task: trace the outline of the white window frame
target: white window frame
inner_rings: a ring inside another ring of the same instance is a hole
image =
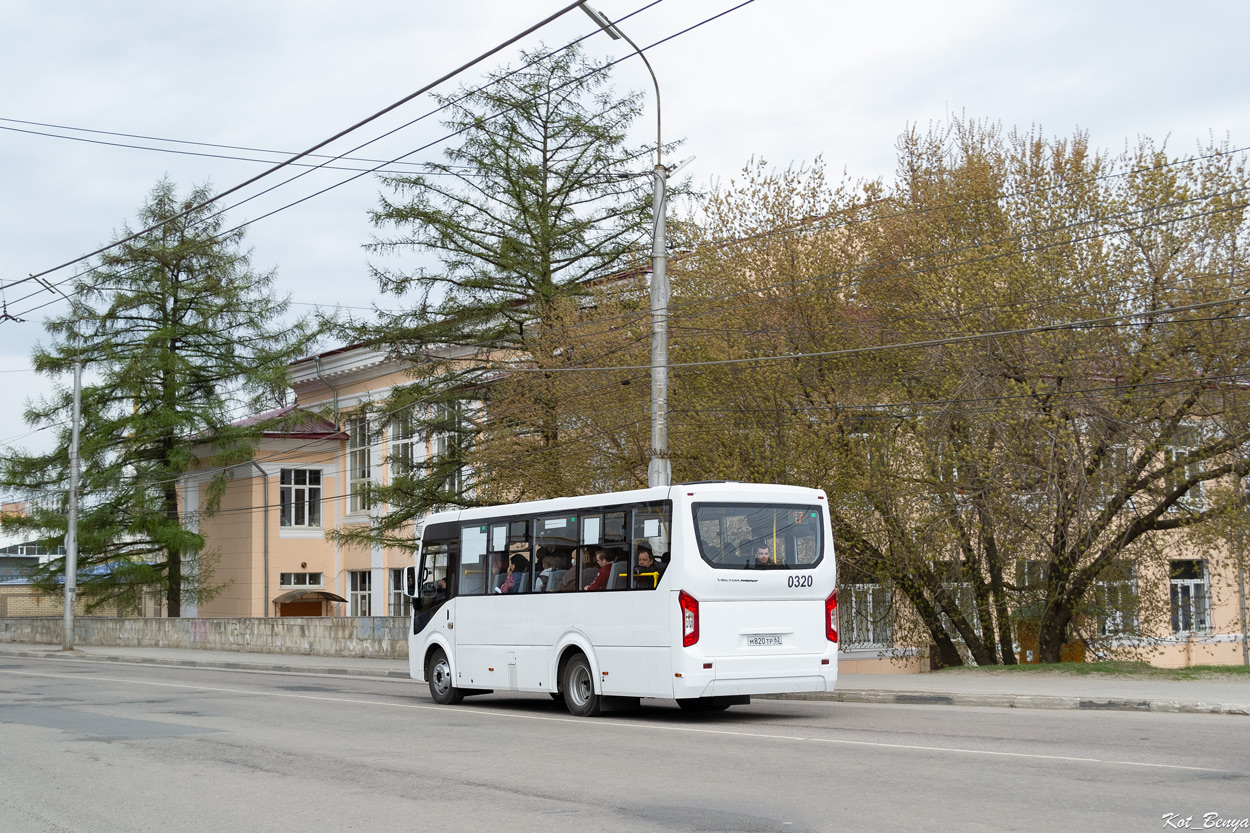
[[[434,434],[431,441],[431,460],[435,461],[446,455],[456,434],[449,432],[440,432]],[[457,495],[461,494],[467,486],[466,471],[461,465],[456,471],[445,479],[443,485],[444,490]],[[443,418],[443,414],[449,411],[453,412],[456,423],[464,419],[461,403],[454,402],[437,404],[439,420]]]
[[[845,585],[839,592],[839,620],[841,643],[844,649],[865,648],[887,648],[893,646],[890,591],[888,586],[875,583]]]
[[[388,450],[389,472],[392,483],[396,477],[408,475],[419,470],[426,457],[426,443],[417,430],[414,410],[409,408],[396,415],[390,423]]]
[[[394,616],[400,616],[407,617],[411,615],[412,599],[404,593],[404,582],[403,578],[404,568],[389,568],[390,580],[390,604],[389,615]]]
[[[347,422],[348,443],[347,447],[348,513],[365,513],[371,509],[371,504],[365,495],[362,486],[372,483],[373,478],[372,465],[372,448],[373,434],[368,416],[351,417]]]
[[[296,529],[303,528],[322,528],[324,473],[320,468],[282,468],[279,473],[279,505],[280,527]],[[298,512],[297,507],[303,505],[303,523],[297,523],[296,519]],[[314,477],[318,481],[314,486],[310,482]],[[302,484],[296,482],[302,477],[306,481]],[[287,484],[288,476],[291,482]]]
[[[1100,636],[1113,637],[1134,633],[1137,628],[1136,608],[1137,586],[1135,574],[1131,574],[1128,578],[1095,581],[1094,585],[1096,602],[1105,610],[1104,614],[1097,617],[1098,632]],[[1116,604],[1110,603],[1113,597]]]
[[[1209,574],[1205,560],[1195,559],[1178,559],[1170,562],[1170,572],[1175,571],[1173,565],[1185,562],[1196,563],[1200,574],[1199,578],[1169,578],[1169,600],[1172,634],[1209,634],[1212,629],[1211,622]]]
[[[372,572],[368,570],[348,570],[350,615],[356,617],[368,617],[372,615],[371,611],[372,607],[371,602]]]
[[[1164,463],[1169,466],[1179,461],[1184,463],[1179,470],[1172,471],[1165,480],[1165,487],[1170,490],[1173,486],[1200,473],[1206,461],[1185,462],[1202,446],[1202,432],[1199,426],[1183,425],[1177,428],[1176,435],[1163,452]],[[1196,511],[1201,511],[1206,508],[1205,483],[1198,483],[1189,490],[1177,505]]]
[[[303,587],[316,588],[324,588],[324,572],[285,572],[280,574],[280,580],[279,584],[280,588],[299,588]],[[316,577],[316,582],[312,581],[312,577]]]

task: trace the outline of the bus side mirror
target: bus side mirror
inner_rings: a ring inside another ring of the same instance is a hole
[[[415,566],[409,566],[404,568],[404,594],[410,598],[416,596],[416,570]]]

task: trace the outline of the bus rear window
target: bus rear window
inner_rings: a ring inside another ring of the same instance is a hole
[[[728,504],[696,503],[693,507],[697,542],[702,558],[716,569],[808,569],[819,563],[823,555],[823,526],[820,507],[812,506],[776,504]]]

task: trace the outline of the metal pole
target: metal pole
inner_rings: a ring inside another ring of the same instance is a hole
[[[648,483],[651,487],[671,485],[671,464],[669,458],[667,420],[668,378],[668,354],[667,329],[669,286],[666,274],[666,182],[668,171],[662,164],[662,135],[661,100],[658,80],[645,54],[631,39],[604,15],[582,2],[581,9],[613,39],[624,39],[640,56],[652,78],[656,93],[657,155],[654,173],[653,213],[654,227],[651,288],[652,332],[651,356],[651,454],[648,470]]]
[[[1250,642],[1247,638],[1246,591],[1245,562],[1246,558],[1246,553],[1243,534],[1243,545],[1241,549],[1239,564],[1239,583],[1240,609],[1243,661],[1243,666],[1250,666]]]
[[[652,487],[671,485],[671,466],[669,458],[667,422],[668,378],[668,355],[667,326],[669,295],[669,285],[666,273],[666,221],[665,194],[667,171],[662,165],[657,164],[654,170],[654,188],[653,205],[655,228],[652,256],[651,300],[652,322],[651,366],[651,456],[648,469],[648,484]]]
[[[67,514],[67,529],[65,537],[66,555],[64,577],[65,603],[63,621],[63,650],[74,650],[74,624],[76,593],[77,558],[78,554],[77,531],[79,472],[79,441],[81,414],[81,360],[77,357],[73,364],[73,405],[70,448],[69,453],[69,488]]]
[[[263,488],[263,509],[262,513],[263,525],[263,568],[264,618],[269,618],[270,591],[269,578],[269,502],[268,479],[264,469],[253,459],[251,463],[259,473]]]

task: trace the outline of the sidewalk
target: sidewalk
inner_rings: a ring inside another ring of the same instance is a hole
[[[826,700],[857,703],[1047,709],[1110,710],[1250,715],[1250,677],[1221,680],[1175,681],[1052,672],[1007,673],[972,669],[936,673],[887,675],[841,674],[835,692],[827,693],[771,695],[761,699]],[[23,657],[73,661],[114,662],[269,672],[409,679],[407,660],[330,657],[163,648],[81,646],[68,655],[55,645],[0,643],[0,657]]]

